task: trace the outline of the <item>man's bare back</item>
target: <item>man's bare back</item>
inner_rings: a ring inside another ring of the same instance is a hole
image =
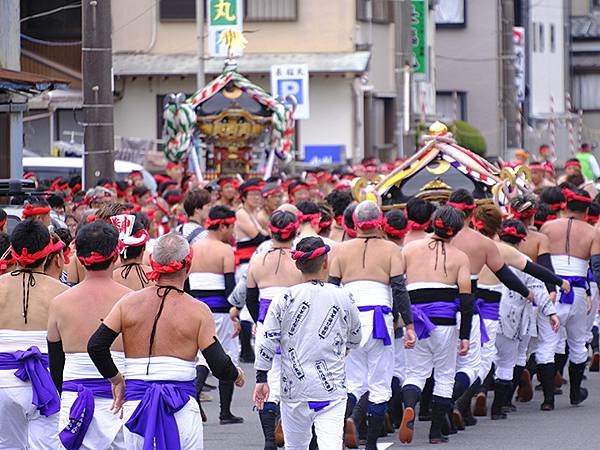
[[[34,273],[35,285],[29,287],[29,299],[27,307],[27,324],[24,319],[23,276],[27,282],[30,275],[26,273],[15,276],[8,274],[0,275],[0,329],[27,331],[33,331],[46,330],[48,318],[48,313],[51,299],[67,290],[68,286],[44,274]]]
[[[290,249],[273,249],[266,253],[253,256],[249,264],[247,283],[249,287],[267,288],[268,287],[286,287],[295,285],[303,282],[302,275],[291,258]]]
[[[572,220],[565,218],[561,218],[545,223],[540,231],[548,237],[550,253],[554,255],[568,255],[587,260],[593,254],[600,253],[600,231],[582,220]],[[569,222],[571,222],[569,233],[566,232],[569,227]]]
[[[480,273],[485,264],[494,272],[500,270],[504,263],[499,251],[493,241],[480,233],[465,226],[452,240],[452,245],[463,252],[468,256],[472,275],[476,275]]]
[[[145,274],[151,271],[151,267],[143,264],[132,266],[123,266],[116,268],[113,272],[113,280],[123,286],[135,291],[136,290],[140,290],[153,284],[145,278]],[[143,283],[140,274],[138,274],[137,269],[144,277]],[[125,278],[124,274],[127,274],[127,278]],[[128,271],[126,267],[130,267]]]
[[[231,246],[216,239],[213,239],[210,235],[205,238],[195,243],[192,247],[194,253],[190,273],[226,273],[234,271],[234,254]]]
[[[342,242],[336,246],[336,251],[333,256],[330,271],[330,276],[340,278],[345,283],[362,280],[374,281],[389,284],[390,278],[404,273],[400,250],[394,243],[380,238],[372,237],[368,238],[359,237],[348,241]]]
[[[527,237],[518,244],[518,250],[528,256],[532,261],[537,262],[538,256],[550,252],[550,244],[547,236],[544,234],[529,228],[527,231]]]

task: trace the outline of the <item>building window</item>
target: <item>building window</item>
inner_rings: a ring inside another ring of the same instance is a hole
[[[537,40],[537,24],[538,23],[534,22],[532,24],[532,31],[533,29],[532,36],[533,36],[532,41],[532,48],[534,53],[536,53],[538,49]]]
[[[550,24],[550,52],[554,53],[556,50],[556,43],[555,26],[554,24]]]
[[[600,10],[600,0],[590,0],[590,10],[592,11],[596,10]]]
[[[439,0],[435,7],[434,14],[435,22],[437,27],[458,28],[464,28],[466,25],[466,4],[465,0]]]
[[[356,19],[360,21],[380,23],[390,23],[392,19],[392,2],[388,0],[356,0]]]
[[[462,91],[438,91],[436,94],[436,114],[442,122],[449,123],[458,120],[467,120],[467,93]]]
[[[195,20],[196,13],[195,10],[195,0],[160,0],[159,7],[159,14],[160,20]],[[205,13],[206,11],[206,5],[205,7]]]
[[[573,91],[574,109],[581,109],[584,111],[600,111],[600,76],[597,74],[593,74],[575,74],[573,77]]]
[[[539,52],[542,53],[545,51],[544,29],[544,24],[540,23],[539,25],[538,23],[538,30],[539,34],[538,36]]]
[[[245,0],[244,13],[245,11],[245,20],[252,21],[296,21],[298,18],[298,0]]]

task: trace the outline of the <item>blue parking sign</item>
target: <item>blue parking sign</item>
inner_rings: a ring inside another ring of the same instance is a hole
[[[278,80],[278,86],[277,90],[279,94],[283,99],[287,99],[291,94],[295,97],[298,104],[299,105],[303,104],[303,90],[302,79],[287,79],[283,80]]]
[[[293,96],[296,100],[296,107],[294,111],[294,119],[309,119],[309,77],[308,66],[305,64],[287,64],[285,65],[276,65],[271,67],[271,88],[273,96],[282,98],[289,103],[288,97]]]

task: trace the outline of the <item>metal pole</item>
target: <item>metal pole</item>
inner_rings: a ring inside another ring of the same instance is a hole
[[[205,85],[205,71],[204,48],[204,0],[196,0],[196,17],[197,51],[197,71],[196,75],[197,81],[197,90],[202,89]]]
[[[401,0],[394,2],[395,46],[394,52],[395,58],[394,69],[396,94],[395,109],[395,141],[397,148],[397,156],[404,158],[409,147],[405,139],[409,138],[404,132],[405,123],[410,123],[410,117],[405,117],[406,102],[411,100],[405,97],[405,77],[409,77],[408,82],[410,87],[410,71],[406,74],[406,66],[410,66],[412,50],[412,31],[411,27],[412,7],[412,2],[409,0]],[[410,103],[407,108],[410,114]]]
[[[82,55],[83,101],[84,132],[83,181],[85,189],[96,186],[98,180],[102,178],[114,179],[114,141],[113,118],[112,67],[111,8],[111,0],[83,0],[82,5],[82,26],[83,30]]]
[[[514,21],[514,0],[501,0],[501,22],[502,42],[500,55],[502,68],[503,114],[505,120],[506,132],[506,148],[517,148],[520,144],[517,138],[516,127],[516,97],[515,76],[514,53],[514,39],[513,35]]]

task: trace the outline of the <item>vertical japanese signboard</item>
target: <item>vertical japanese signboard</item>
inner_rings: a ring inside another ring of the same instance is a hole
[[[412,15],[411,19],[412,37],[412,50],[413,72],[416,78],[427,79],[427,61],[428,57],[427,40],[427,28],[428,6],[427,0],[412,0]]]
[[[524,27],[513,27],[514,56],[515,76],[515,85],[517,102],[522,104],[525,100],[525,79],[526,75],[525,44]]]
[[[228,29],[235,29],[241,32],[243,29],[243,17],[242,0],[207,0],[208,45],[209,55],[215,57],[228,57],[228,50],[226,46],[219,43],[221,33]]]

